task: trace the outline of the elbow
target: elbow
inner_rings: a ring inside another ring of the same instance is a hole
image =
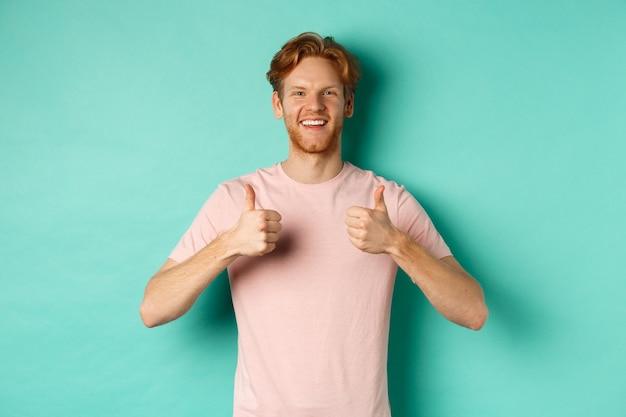
[[[139,311],[141,319],[144,325],[148,328],[152,328],[157,326],[162,323],[160,323],[153,312],[146,303],[144,300],[141,305]]]
[[[481,330],[484,326],[487,320],[489,314],[488,309],[483,302],[483,305],[475,311],[471,318],[467,323],[466,327],[472,330],[477,331]]]
[[[142,321],[145,326],[145,327],[150,328],[156,327],[158,324],[155,322],[145,318],[146,317],[142,316]]]
[[[472,330],[477,331],[481,330],[484,326],[487,320],[489,315],[489,311],[485,301],[484,293],[479,286],[479,296],[473,300],[473,306],[471,310],[471,314],[469,314],[467,322],[465,326],[466,327]]]
[[[448,320],[458,325],[474,331],[478,331],[482,329],[487,320],[488,314],[488,310],[484,304],[476,309],[470,311],[466,311],[455,316],[445,316]]]
[[[166,324],[178,318],[182,314],[173,314],[169,311],[164,309],[157,303],[144,299],[140,306],[139,311],[140,316],[143,323],[146,327],[151,328]]]

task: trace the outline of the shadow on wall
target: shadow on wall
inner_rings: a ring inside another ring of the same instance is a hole
[[[200,297],[193,309],[194,311],[193,317],[194,337],[198,336],[198,332],[209,340],[215,339],[216,335],[236,335],[236,322],[232,302],[228,277],[225,270],[207,288]]]
[[[471,242],[457,240],[454,230],[449,227],[449,222],[439,216],[436,208],[421,200],[420,202],[425,209],[451,249],[455,257],[468,272],[477,279],[483,288],[490,312],[486,331],[498,331],[498,338],[508,343],[506,346],[527,349],[537,344],[545,345],[551,343],[551,325],[552,319],[549,307],[529,302],[525,294],[515,293],[502,284],[512,276],[518,276],[517,271],[511,270],[521,261],[512,254],[510,259],[489,259],[487,254],[482,251],[484,246],[496,247],[502,237],[494,237],[495,241],[487,245],[481,245],[475,249]],[[544,273],[538,268],[533,274],[538,276]],[[508,235],[507,231],[503,230],[502,235]]]
[[[377,139],[370,134],[373,119],[372,104],[376,102],[378,95],[381,90],[382,83],[385,78],[381,69],[377,64],[375,60],[370,58],[366,50],[361,49],[348,44],[349,49],[359,58],[361,64],[362,76],[355,95],[355,109],[353,117],[345,121],[342,137],[342,156],[344,160],[349,161],[358,166],[363,162],[363,156],[371,148],[370,144]]]

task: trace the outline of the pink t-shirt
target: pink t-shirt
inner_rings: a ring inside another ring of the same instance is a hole
[[[244,204],[244,184],[251,184],[255,191],[257,208],[277,210],[282,216],[282,228],[275,251],[261,257],[240,257],[229,266],[228,271],[238,328],[238,360],[235,378],[234,417],[390,417],[387,384],[387,352],[391,301],[397,266],[388,255],[363,253],[350,243],[344,222],[349,206],[373,207],[373,191],[380,185],[385,185],[384,196],[390,218],[394,225],[409,234],[438,258],[450,255],[450,251],[422,208],[405,188],[345,162],[343,169],[335,178],[321,184],[301,184],[288,177],[279,164],[221,184],[209,199],[170,256],[175,261],[182,262],[203,248],[221,232],[232,228],[239,218]]]

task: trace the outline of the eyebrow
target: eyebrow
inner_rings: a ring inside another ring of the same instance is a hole
[[[340,89],[343,87],[339,84],[332,84],[321,88],[321,90],[336,89]],[[309,90],[311,89],[303,86],[295,85],[293,86],[292,86],[287,89],[288,91],[293,90]]]

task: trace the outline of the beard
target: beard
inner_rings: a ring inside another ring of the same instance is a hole
[[[323,140],[309,141],[305,140],[301,132],[298,128],[300,124],[296,123],[286,123],[286,127],[289,138],[292,145],[293,149],[299,153],[304,154],[329,155],[334,153],[339,149],[342,129],[342,123],[338,125],[334,125]]]

